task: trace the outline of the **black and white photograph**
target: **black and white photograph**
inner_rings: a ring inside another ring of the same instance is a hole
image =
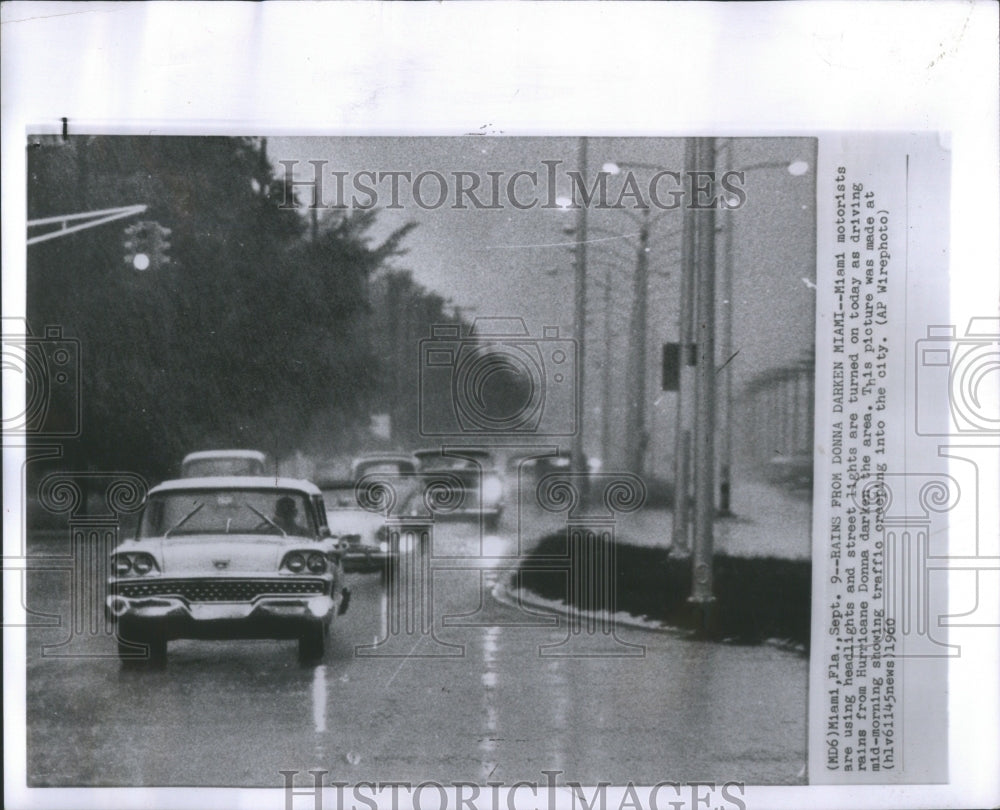
[[[671,21],[691,33],[722,25],[704,4],[309,4],[194,4],[184,13],[163,4],[42,4],[51,22],[15,2],[4,9],[4,93],[34,62],[62,108],[18,94],[4,113],[4,396],[5,788],[8,806],[194,806],[205,799],[251,807],[512,810],[888,806],[890,786],[905,807],[987,800],[997,780],[987,767],[969,777],[970,739],[956,730],[970,710],[955,691],[996,668],[996,423],[1000,318],[980,247],[970,251],[969,133],[938,109],[873,125],[829,116],[801,89],[796,119],[780,107],[776,73],[748,34],[780,23],[774,4],[734,4],[733,34],[772,88],[751,117],[739,70],[665,78],[645,75],[658,59],[641,48]],[[73,74],[71,50],[29,56],[43,31],[68,36],[78,24],[144,78],[111,75],[86,47]],[[544,44],[562,6],[584,19],[568,66]],[[611,32],[632,36],[636,70],[590,48]],[[445,30],[474,19],[494,25],[491,36],[449,39]],[[471,49],[479,38],[512,66],[501,79]],[[994,177],[980,178],[978,217],[997,206]],[[422,43],[407,36],[418,18],[443,24]],[[958,15],[940,13],[942,37],[966,35]],[[979,699],[979,715],[996,718],[996,695]],[[957,281],[972,278],[992,297],[970,296]],[[843,89],[844,67],[820,58]]]
[[[804,782],[810,591],[816,140],[804,138],[366,138],[55,136],[29,140],[28,325],[24,356],[52,375],[29,389],[27,491],[27,551],[80,560],[81,591],[68,590],[62,570],[28,571],[27,608],[33,616],[69,616],[74,633],[38,623],[28,628],[28,774],[32,785],[282,785],[285,772],[321,769],[353,781],[655,783],[671,774],[717,783],[792,784]],[[62,432],[61,454],[51,459],[44,450]]]

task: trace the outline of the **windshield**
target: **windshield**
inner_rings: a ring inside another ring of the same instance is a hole
[[[264,465],[258,458],[235,457],[233,458],[206,458],[189,461],[184,464],[183,477],[200,477],[258,475],[264,474]]]
[[[158,493],[150,496],[142,516],[139,532],[139,538],[200,534],[259,534],[281,536],[289,535],[315,537],[317,532],[305,494],[292,491],[219,489],[207,491],[183,491]]]

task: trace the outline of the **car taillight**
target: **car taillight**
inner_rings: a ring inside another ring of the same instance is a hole
[[[314,552],[309,554],[307,561],[307,566],[310,572],[317,574],[324,573],[327,569],[327,562],[324,556],[319,553]]]
[[[117,555],[113,562],[113,569],[116,576],[125,576],[132,570],[132,561],[127,555]]]
[[[298,552],[292,552],[285,557],[284,566],[290,571],[294,573],[299,573],[305,568],[306,564],[305,556]]]

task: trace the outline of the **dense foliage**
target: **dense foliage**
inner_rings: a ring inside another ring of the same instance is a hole
[[[385,392],[385,348],[372,339],[380,328],[370,303],[378,275],[400,276],[391,264],[410,225],[375,241],[376,212],[325,212],[313,237],[300,211],[280,205],[294,198],[267,162],[265,142],[248,138],[82,137],[37,142],[29,147],[29,219],[140,204],[149,206],[141,217],[171,229],[168,265],[140,273],[126,263],[122,236],[131,219],[118,221],[28,247],[27,316],[36,336],[47,326],[61,326],[64,336],[80,340],[82,376],[82,433],[65,445],[61,465],[70,469],[131,470],[159,479],[175,472],[181,456],[189,450],[229,446],[259,448],[279,457],[325,438],[330,444],[349,443],[366,432],[373,404],[400,397]],[[399,287],[399,307],[422,313],[422,320],[441,320],[443,301],[410,282]]]

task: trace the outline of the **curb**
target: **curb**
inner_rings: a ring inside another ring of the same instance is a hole
[[[499,603],[515,609],[525,606],[567,617],[581,617],[599,620],[604,618],[603,614],[592,611],[582,611],[564,603],[543,598],[526,589],[520,589],[520,600],[510,592],[509,580],[516,576],[516,571],[507,581],[501,580],[496,582],[490,594]],[[623,611],[616,614],[612,623],[644,630],[686,637],[693,635],[693,631],[656,621],[635,616]]]
[[[505,580],[497,581],[491,591],[492,598],[500,604],[516,609],[525,606],[567,617],[583,617],[601,620],[604,615],[591,611],[582,611],[564,603],[543,598],[526,589],[521,589],[520,601],[511,593],[508,584],[515,574]],[[631,627],[637,629],[673,636],[684,639],[697,640],[695,631],[690,629],[638,617],[623,611],[615,613],[614,624]],[[808,656],[809,652],[805,646],[778,639],[765,639],[759,645]],[[713,643],[732,643],[725,639]]]

